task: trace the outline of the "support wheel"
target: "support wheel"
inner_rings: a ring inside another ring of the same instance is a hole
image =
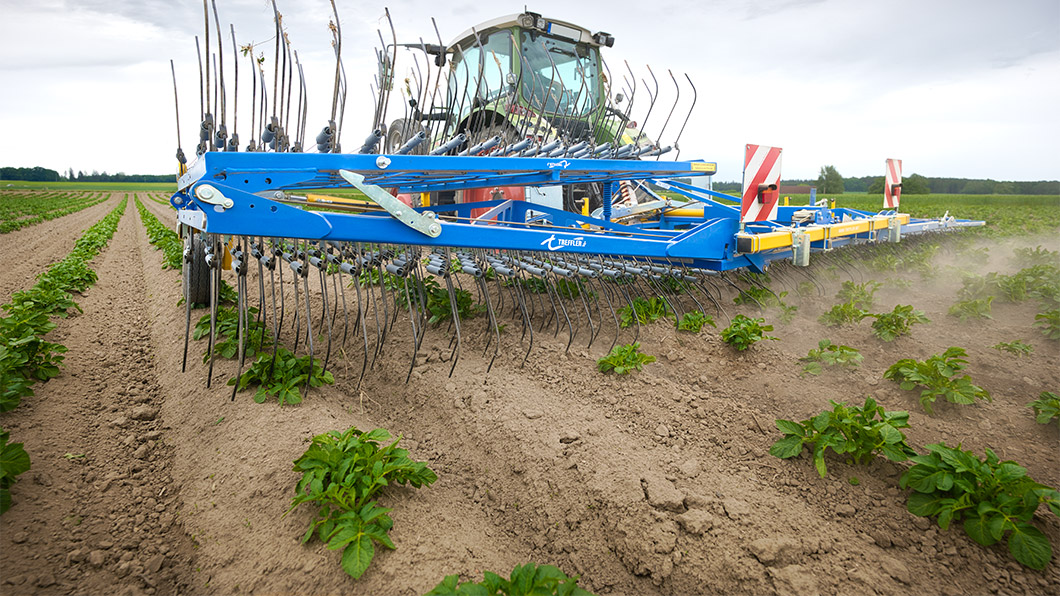
[[[424,130],[423,126],[419,123],[401,118],[393,121],[389,127],[385,137],[383,154],[395,154],[405,143],[419,132]],[[425,155],[430,144],[430,139],[426,139],[409,152],[410,155]]]
[[[185,300],[193,304],[208,304],[210,297],[210,270],[205,259],[205,246],[199,234],[191,233],[185,240],[185,258],[182,269],[183,277],[183,287]]]

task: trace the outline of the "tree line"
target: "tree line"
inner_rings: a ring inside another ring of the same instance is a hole
[[[933,177],[927,177],[914,173],[902,179],[902,194],[911,194],[1034,195],[1060,195],[1060,181],[998,181],[990,179],[976,179]],[[884,176],[842,177],[834,166],[822,166],[818,179],[789,179],[780,181],[782,186],[797,186],[804,185],[816,187],[819,194],[841,194],[845,192],[863,192],[883,195]],[[741,182],[715,182],[712,187],[719,192],[741,191]]]
[[[81,170],[75,173],[72,168],[61,174],[55,170],[38,166],[34,167],[0,167],[0,180],[36,181],[43,182],[73,181],[82,182],[172,182],[174,178],[173,174],[161,175],[150,175],[138,174],[130,175],[122,173],[110,174],[103,172],[93,171],[87,174]]]

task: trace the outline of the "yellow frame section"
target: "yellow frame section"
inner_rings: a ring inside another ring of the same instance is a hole
[[[909,214],[898,214],[894,216],[875,216],[870,219],[859,220],[823,225],[809,226],[797,229],[801,233],[809,235],[810,240],[814,242],[854,235],[887,228],[892,217],[897,219],[902,225],[908,224],[910,220]],[[791,247],[793,243],[793,230],[787,230],[755,234],[737,233],[738,238],[749,238],[752,244],[750,253],[755,253],[778,249]]]

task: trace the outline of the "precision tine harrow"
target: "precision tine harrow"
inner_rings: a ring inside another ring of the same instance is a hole
[[[211,383],[221,334],[237,342],[235,396],[249,357],[266,379],[281,378],[291,364],[284,343],[309,360],[301,392],[314,387],[315,369],[325,372],[337,362],[360,361],[357,390],[378,361],[391,358],[386,340],[408,333],[408,382],[423,359],[444,360],[452,377],[468,345],[481,351],[487,373],[508,350],[528,361],[537,337],[562,337],[567,352],[576,344],[614,348],[625,335],[636,342],[642,330],[638,307],[645,302],[678,319],[687,312],[712,310],[723,316],[722,292],[738,287],[728,271],[763,272],[772,262],[809,265],[810,255],[849,245],[897,243],[904,235],[983,224],[952,219],[924,220],[895,212],[901,185],[901,161],[887,160],[889,210],[878,213],[830,208],[825,204],[779,206],[780,148],[747,145],[742,199],[690,184],[717,171],[715,162],[662,160],[679,146],[698,94],[687,74],[687,88],[668,70],[676,98],[669,105],[651,66],[640,80],[627,61],[621,92],[599,52],[615,43],[612,36],[528,12],[475,26],[445,46],[435,24],[436,43],[398,43],[390,13],[385,12],[389,35],[379,31],[370,123],[354,154],[341,151],[347,88],[342,55],[343,35],[334,1],[329,29],[335,62],[329,114],[314,143],[305,141],[309,99],[302,65],[275,2],[272,89],[268,90],[264,55],[255,58],[252,43],[238,48],[250,59],[250,142],[241,152],[238,137],[238,60],[231,60],[233,97],[228,103],[220,19],[214,2],[205,7],[204,52],[200,52],[200,130],[195,162],[185,166],[178,125],[178,191],[171,197],[185,241],[184,270],[186,310],[184,371],[193,307],[209,305],[208,387]],[[220,309],[224,270],[235,276],[234,326]],[[636,127],[636,115],[663,121],[657,135]],[[427,342],[431,333],[448,337],[444,349]],[[230,25],[233,58],[238,58],[235,27]],[[667,145],[665,131],[678,129]],[[411,55],[403,77],[401,61]]]

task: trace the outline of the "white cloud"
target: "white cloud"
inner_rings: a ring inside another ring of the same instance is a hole
[[[928,175],[1009,179],[1060,178],[1060,158],[1054,142],[1060,134],[1060,6],[1052,1],[1018,1],[1001,10],[989,2],[847,2],[836,0],[685,3],[563,2],[548,0],[531,4],[531,9],[616,35],[616,47],[604,53],[615,72],[627,58],[641,79],[649,63],[660,79],[660,101],[648,122],[650,134],[658,131],[675,96],[666,69],[691,75],[700,96],[681,142],[681,157],[719,161],[719,180],[739,180],[745,142],[784,146],[784,177],[815,177],[820,165],[833,164],[845,175],[877,174],[886,157],[904,158],[907,171]],[[169,58],[175,59],[179,83],[184,151],[192,155],[198,116],[198,78],[193,35],[202,35],[201,2],[109,1],[26,3],[0,0],[0,79],[6,92],[0,95],[1,164],[133,172],[172,171],[175,140]],[[370,130],[369,90],[379,29],[387,29],[381,5],[340,1],[346,69],[350,85],[343,145],[350,151]],[[305,66],[310,100],[308,136],[312,137],[328,117],[334,65],[327,30],[329,3],[278,1],[286,26]],[[445,43],[475,22],[522,10],[522,5],[441,5],[420,0],[401,0],[389,3],[400,41],[436,41],[429,17],[435,15]],[[266,57],[269,94],[272,89],[272,4],[263,0],[223,0],[217,3],[226,45],[229,22],[234,22],[239,43],[255,40]],[[250,84],[247,60],[241,66],[241,139],[246,143]],[[662,141],[672,143],[690,97],[687,88]],[[231,77],[231,47],[225,47],[226,77]]]

